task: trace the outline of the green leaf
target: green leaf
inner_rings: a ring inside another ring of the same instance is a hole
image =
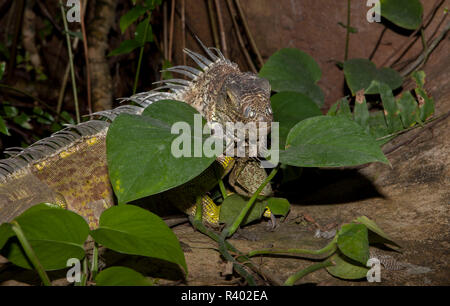
[[[338,233],[338,238],[337,243],[338,247],[343,254],[349,258],[358,262],[362,264],[362,265],[366,265],[369,258],[369,248],[368,231],[366,226],[362,224],[344,224]]]
[[[297,49],[284,48],[280,50],[271,56],[262,68],[259,74],[262,77],[268,79],[272,87],[272,90],[277,92],[284,91],[291,91],[303,93],[314,101],[319,107],[323,105],[324,101],[324,95],[321,89],[315,84],[321,79],[321,71],[318,65],[312,57],[305,53]]]
[[[18,222],[35,253],[45,270],[55,270],[65,268],[68,258],[77,258],[81,260],[85,255],[84,245],[89,233],[89,228],[85,220],[80,216],[70,211],[56,207],[44,204],[40,204],[30,208],[15,219]],[[5,257],[15,264],[23,268],[32,269],[30,264],[18,241],[14,240],[10,240],[2,251]]]
[[[271,96],[271,103],[273,112],[274,122],[279,122],[280,128],[279,126],[280,148],[284,148],[287,136],[292,127],[299,122],[307,118],[321,115],[322,114],[316,103],[307,96],[303,94],[295,92],[281,92]]]
[[[147,8],[138,5],[129,10],[126,14],[121,17],[119,22],[120,28],[122,33],[124,33],[127,28],[141,16],[145,14],[147,10]]]
[[[421,2],[418,0],[381,0],[376,6],[381,5],[381,15],[393,23],[397,25],[406,29],[415,30],[421,25],[422,19],[423,8]]]
[[[419,110],[418,105],[411,93],[408,91],[402,94],[401,98],[397,100],[397,105],[400,112],[400,117],[402,121],[404,129],[413,126],[416,122],[420,122],[419,115]]]
[[[21,127],[29,130],[33,129],[33,126],[28,122],[32,119],[27,115],[28,114],[22,113],[21,114],[13,118],[13,121],[17,124],[21,126]]]
[[[388,164],[389,162],[374,139],[370,136],[355,122],[344,117],[324,116],[309,118],[302,121],[292,128],[288,136],[286,150],[280,152],[280,161],[285,164],[300,167],[336,167],[357,165],[372,162],[382,162]]]
[[[378,81],[374,81],[374,86],[377,88],[382,100],[384,109],[384,113],[389,133],[393,133],[402,130],[403,126],[399,115],[400,113],[394,96],[389,86],[383,83],[379,83]]]
[[[183,252],[177,238],[168,226],[164,222],[161,218],[150,212],[134,205],[121,205],[111,207],[103,212],[100,218],[98,229],[91,231],[91,235],[97,243],[118,252],[127,254],[144,256],[161,259],[181,266],[187,274],[187,268]]]
[[[4,105],[3,108],[3,109],[5,113],[5,117],[7,118],[11,118],[17,116],[19,114],[19,110],[16,107],[8,105]]]
[[[208,135],[195,135],[194,130],[203,130],[198,122],[199,127],[194,128],[194,115],[200,116],[196,110],[183,102],[167,100],[161,100],[150,105],[141,116],[124,114],[117,117],[109,127],[106,141],[107,145],[107,156],[110,179],[114,190],[120,204],[125,203],[165,191],[190,181],[201,173],[214,162],[216,156],[207,157],[203,153],[201,157],[182,157],[176,158],[172,153],[172,145],[177,148],[176,144],[171,144],[182,136],[187,136],[187,143],[183,144],[194,148],[196,143],[203,144]],[[178,122],[185,123],[186,133],[180,136],[171,132],[172,125]],[[187,151],[194,156],[191,149]],[[202,124],[207,123],[202,118]]]
[[[4,223],[0,225],[0,250],[2,249],[5,244],[8,240],[10,238],[14,236],[15,236],[15,234],[11,227],[12,226],[8,223]]]
[[[424,87],[426,74],[425,73],[425,72],[421,70],[422,71],[414,71],[411,76],[416,83],[417,87],[422,88]]]
[[[272,197],[267,199],[267,205],[269,208],[272,214],[286,216],[290,209],[290,204],[288,200],[284,198],[278,198]]]
[[[169,71],[166,71],[166,69],[173,67],[172,63],[166,59],[165,58],[162,68],[163,72],[162,73],[162,79],[164,80],[173,79],[173,73]]]
[[[0,117],[0,133],[2,133],[8,136],[10,136],[10,134],[7,127],[5,122],[1,116]]]
[[[343,98],[339,100],[335,103],[336,107],[333,107],[333,111],[331,113],[329,110],[329,113],[334,115],[335,116],[341,116],[345,117],[349,119],[352,119],[352,115],[348,99],[347,97],[343,97]]]
[[[370,115],[368,110],[368,106],[364,95],[362,92],[359,95],[357,92],[357,96],[355,101],[354,112],[354,119],[363,129],[367,131],[368,129],[368,123]]]
[[[372,81],[378,81],[387,84],[390,88],[392,90],[396,89],[402,85],[403,78],[394,70],[390,68],[385,68],[377,69],[374,63],[367,59],[349,59],[344,64],[344,73],[347,84],[354,96],[359,90],[364,89],[366,94],[375,94],[379,93],[378,88],[372,84]]]
[[[423,88],[416,88],[415,91],[417,97],[419,101],[419,116],[421,121],[424,122],[430,117],[434,114],[435,109],[434,100],[433,98],[429,97]]]
[[[6,62],[0,62],[0,81],[2,80],[6,67]]]
[[[344,279],[361,279],[366,277],[369,268],[360,265],[354,262],[347,258],[341,253],[337,252],[330,258],[335,265],[334,266],[330,266],[326,268],[329,273],[334,276]]]
[[[126,40],[121,43],[119,47],[111,51],[108,55],[109,56],[113,56],[130,53],[131,52],[135,49],[141,46],[141,44],[137,41],[133,39],[131,40]]]
[[[388,129],[384,115],[382,111],[377,111],[375,112],[371,112],[369,118],[369,129],[370,135],[371,135],[376,139],[384,136],[389,134]],[[380,146],[388,141],[385,141],[387,140],[380,142],[379,143]]]
[[[116,267],[110,267],[100,272],[95,279],[97,286],[153,286],[152,282],[147,279],[140,273],[130,268],[124,267],[114,266]]]
[[[362,216],[357,218],[356,217],[355,221],[365,225],[368,229],[376,234],[386,240],[386,242],[394,245],[400,247],[397,243],[393,240],[380,228],[378,226],[373,220],[371,220],[365,216]]]
[[[219,221],[226,224],[232,224],[233,222],[240,213],[242,209],[247,203],[247,199],[237,194],[234,194],[229,196],[225,199],[221,205]],[[243,221],[242,225],[261,219],[262,216],[265,210],[265,206],[264,202],[256,200],[252,208]]]
[[[75,124],[75,122],[71,115],[67,112],[66,111],[62,111],[60,115],[61,118],[66,122],[70,124]]]
[[[147,42],[149,42],[153,41],[153,37],[152,28],[150,24],[149,25],[150,19],[151,18],[148,18],[138,24],[135,34],[135,40],[142,46]],[[147,26],[147,35],[145,35],[145,30]]]

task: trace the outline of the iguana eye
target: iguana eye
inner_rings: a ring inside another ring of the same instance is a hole
[[[244,111],[244,116],[248,118],[253,118],[255,116],[255,112],[253,111],[251,107],[247,107]]]

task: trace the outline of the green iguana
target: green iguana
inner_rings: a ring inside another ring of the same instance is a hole
[[[108,111],[102,111],[95,114],[107,120],[92,120],[76,125],[71,125],[47,138],[41,140],[24,149],[20,148],[12,148],[5,151],[11,157],[0,161],[0,223],[9,221],[31,206],[43,202],[58,204],[83,216],[88,222],[91,228],[95,228],[102,212],[114,204],[114,195],[109,181],[106,154],[106,134],[110,122],[121,113],[140,114],[147,106],[156,101],[166,99],[183,101],[196,109],[209,122],[217,122],[224,125],[228,122],[272,122],[272,113],[270,103],[270,86],[267,80],[262,79],[252,73],[242,73],[235,64],[226,59],[218,49],[206,47],[199,41],[208,56],[206,57],[186,49],[184,51],[197,63],[201,70],[186,66],[177,66],[166,70],[186,76],[191,80],[175,79],[163,81],[163,86],[150,91],[137,94],[122,100],[132,101],[138,105],[124,105]],[[189,214],[195,213],[195,193],[201,192],[205,194],[212,188],[211,182],[218,181],[210,176],[215,175],[214,167],[220,166],[223,176],[231,171],[230,182],[237,192],[246,195],[253,193],[266,177],[265,169],[260,168],[257,161],[247,158],[235,160],[221,155],[216,162],[195,180],[187,184],[161,194]],[[208,222],[217,223],[217,215],[210,211],[212,202],[209,198],[204,197],[204,211],[207,217],[211,216]],[[269,186],[261,193],[267,195],[272,192]]]

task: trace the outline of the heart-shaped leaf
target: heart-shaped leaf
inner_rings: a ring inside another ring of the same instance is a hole
[[[152,283],[140,273],[130,268],[124,267],[115,266],[106,269],[100,272],[95,279],[97,286],[152,286]]]
[[[374,63],[367,59],[350,59],[344,63],[344,73],[346,81],[353,95],[355,95],[359,90],[364,89],[366,94],[375,94],[379,93],[378,88],[371,82],[376,81],[387,84],[390,88],[392,90],[396,89],[402,85],[403,78],[394,70],[390,68],[385,68],[377,69]]]
[[[97,243],[118,252],[128,254],[144,256],[161,259],[181,266],[187,273],[187,268],[183,252],[176,236],[161,218],[150,212],[134,205],[121,205],[112,207],[104,211],[100,218],[98,229],[91,231],[91,235]]]
[[[369,248],[368,231],[366,226],[362,224],[346,224],[342,226],[338,234],[338,238],[337,243],[338,247],[343,254],[348,257],[362,264],[362,265],[366,265],[369,258]]]
[[[423,8],[421,2],[418,0],[380,0],[378,5],[380,6],[381,10],[381,15],[393,23],[403,28],[413,30],[417,29],[420,25],[422,21]]]
[[[330,258],[334,265],[326,268],[329,273],[334,276],[339,278],[352,280],[353,279],[358,279],[365,278],[369,269],[356,263],[351,261],[342,254],[337,252]]]
[[[311,98],[319,107],[323,105],[324,101],[324,95],[321,89],[315,84],[321,79],[321,71],[318,65],[312,57],[305,53],[297,49],[290,48],[286,48],[280,50],[272,55],[262,68],[259,74],[262,77],[268,79],[272,87],[272,90],[277,92],[284,91],[299,92],[304,94]]]
[[[362,217],[358,217],[355,221],[365,225],[368,229],[384,239],[387,242],[396,246],[401,247],[394,241],[380,228],[378,226],[376,223],[365,216],[360,216]]]
[[[280,148],[284,148],[287,136],[292,127],[296,125],[299,122],[307,118],[321,115],[322,113],[314,101],[304,94],[295,92],[281,92],[271,96],[271,102],[273,113],[274,122],[279,122],[279,140]]]
[[[285,164],[300,167],[336,167],[357,165],[372,162],[378,162],[389,163],[389,162],[374,139],[365,132],[362,127],[353,121],[341,116],[320,116],[309,118],[302,121],[292,128],[288,136],[287,141],[286,150],[280,152],[280,161]]]
[[[288,200],[284,198],[278,198],[272,197],[267,199],[267,206],[270,210],[272,214],[286,216],[290,209],[290,204]]]
[[[235,219],[240,213],[242,209],[246,204],[248,200],[237,194],[229,195],[221,204],[220,215],[219,219],[221,223],[232,224]],[[256,201],[253,206],[251,210],[243,221],[242,225],[261,219],[262,216],[265,210],[265,204],[261,201]]]
[[[107,156],[110,179],[115,193],[120,204],[125,203],[165,191],[190,181],[201,173],[214,162],[216,156],[206,157],[204,153],[197,157],[179,157],[171,151],[179,148],[173,148],[174,140],[185,135],[187,141],[182,143],[190,148],[202,147],[207,135],[197,135],[196,130],[201,132],[205,122],[194,108],[180,101],[161,100],[151,104],[140,116],[125,114],[118,116],[109,127],[107,137]],[[183,135],[172,134],[172,126],[176,123],[182,123]],[[188,152],[195,156],[189,148]]]
[[[81,259],[85,256],[84,245],[89,233],[89,227],[85,220],[80,216],[70,211],[57,207],[44,204],[40,204],[30,208],[15,219],[19,224],[36,255],[45,270],[55,270],[65,268],[68,259],[73,258]],[[3,254],[12,262],[17,265],[28,269],[32,269],[18,241],[16,240],[10,240],[3,249]]]

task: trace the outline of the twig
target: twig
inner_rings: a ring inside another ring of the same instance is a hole
[[[348,58],[349,42],[350,36],[350,32],[351,14],[351,0],[347,0],[347,17],[346,34],[346,38],[345,51],[344,60],[345,62]]]
[[[168,56],[168,61],[171,62],[172,60],[172,53],[173,41],[174,23],[175,5],[175,0],[172,0],[171,5],[171,11],[170,24],[169,37]]]
[[[407,50],[415,43],[418,38],[416,35],[419,32],[423,25],[425,25],[425,29],[428,26],[439,7],[440,7],[445,0],[437,0],[437,1],[434,6],[430,13],[425,20],[423,20],[421,24],[407,39],[411,41],[410,42],[402,46],[400,46],[391,53],[386,59],[381,66],[382,67],[390,67],[401,59],[404,55]],[[399,53],[399,56],[394,56]]]
[[[70,66],[71,75],[72,83],[72,87],[73,91],[75,108],[76,116],[77,123],[80,123],[80,116],[78,100],[76,83],[75,76],[73,61],[73,57],[70,40],[65,12],[62,0],[59,0],[59,5],[60,3],[62,17],[66,34],[66,38],[68,51]]]
[[[90,65],[88,53],[87,37],[86,33],[85,24],[84,18],[88,0],[83,1],[83,6],[80,18],[81,20],[81,29],[83,37],[83,44],[85,56],[86,68],[86,75],[87,81],[86,79],[87,87],[87,95],[88,111],[90,116],[92,115],[92,111],[91,92],[90,69]]]
[[[13,87],[5,84],[1,84],[0,82],[0,88],[3,88],[17,92],[26,96],[38,102],[47,109],[51,112],[55,114],[56,113],[51,106],[39,98],[32,95],[24,91]]]
[[[208,15],[209,15],[212,33],[213,34],[214,44],[216,48],[220,49],[220,40],[216,22],[213,6],[213,0],[207,0],[208,11]]]
[[[423,128],[419,130],[417,134],[416,134],[411,137],[409,137],[405,140],[392,147],[385,151],[383,149],[383,154],[387,155],[393,152],[399,148],[412,142],[419,137],[420,133],[432,127],[438,123],[438,122],[442,121],[450,116],[450,112],[446,112],[448,113],[443,114],[438,117],[434,119],[429,120],[429,122],[424,122],[427,123]]]
[[[420,55],[416,60],[401,72],[399,73],[403,76],[407,76],[408,75],[415,70],[420,69],[422,66],[425,58],[429,56],[431,53],[438,45],[444,38],[450,29],[450,22],[449,22],[438,37],[430,44],[428,50]]]
[[[228,50],[224,28],[223,21],[222,13],[219,0],[215,0],[215,4],[217,15],[218,24],[220,33],[221,45],[222,49],[221,47],[222,52],[226,58],[229,58]]]
[[[14,69],[16,61],[16,57],[17,47],[21,30],[21,25],[23,17],[25,2],[24,0],[20,0],[18,1],[14,1],[15,3],[15,9],[14,14],[16,17],[14,25],[14,31],[11,48],[10,49],[10,55],[9,62],[7,68],[7,73],[8,71],[6,78],[7,81],[11,80],[12,77],[14,73]]]
[[[239,0],[235,0],[235,3],[238,10],[238,12],[242,21],[244,28],[245,31],[251,46],[255,54],[256,54],[260,69],[264,64],[264,62],[255,42],[252,34],[251,34],[249,26],[243,10]]]
[[[133,95],[135,94],[137,89],[140,72],[143,55],[145,47],[145,40],[147,36],[149,26],[150,22],[150,15],[148,12],[148,16],[146,20],[146,23],[143,38],[144,36],[144,41],[141,47],[140,46],[140,51],[139,56],[137,69],[136,73],[135,78],[133,89]],[[166,46],[165,49],[166,51]]]
[[[246,48],[241,34],[238,25],[236,18],[237,16],[232,3],[231,0],[227,0],[227,3],[228,7],[236,34],[241,48],[244,55],[251,70],[255,73],[257,73],[256,67],[255,67],[253,62]]]
[[[39,6],[40,9],[45,16],[52,24],[57,30],[57,31],[63,35],[64,35],[64,32],[59,25],[53,18],[53,16],[49,13],[47,8],[45,5],[44,1],[36,1]]]
[[[167,25],[168,23],[167,18],[168,20],[167,11],[167,1],[164,1],[163,8],[163,41],[164,59],[167,60],[168,58],[168,27]]]
[[[181,14],[182,36],[182,50],[184,50],[186,47],[186,35],[185,31],[186,27],[185,10],[185,0],[181,0]],[[183,65],[186,65],[186,54],[183,52]]]
[[[382,39],[388,28],[386,27],[384,27],[375,46],[369,57],[369,60],[372,60],[381,43]]]

